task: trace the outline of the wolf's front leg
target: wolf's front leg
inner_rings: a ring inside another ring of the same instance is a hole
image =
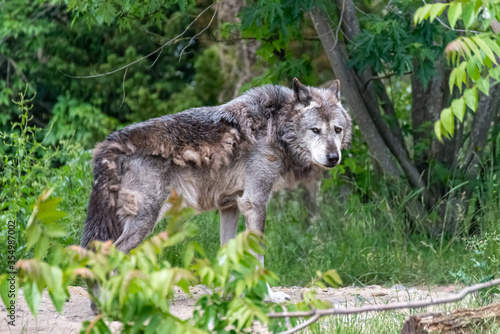
[[[244,216],[247,230],[258,232],[262,236],[264,235],[268,202],[271,196],[273,184],[278,175],[279,165],[267,162],[257,165],[255,170],[251,168],[249,173],[249,181],[243,195],[238,202],[238,207]],[[267,283],[268,291],[265,301],[273,303],[282,303],[291,299],[288,295],[282,292],[273,292]],[[258,259],[264,268],[264,255],[260,254],[254,254]]]
[[[222,246],[228,243],[231,239],[235,238],[237,234],[239,213],[238,206],[233,207],[220,210],[220,242]]]

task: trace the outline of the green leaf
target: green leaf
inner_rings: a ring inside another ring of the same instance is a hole
[[[342,284],[342,281],[340,277],[336,271],[332,269],[330,270],[328,270],[323,276],[323,280],[330,286],[335,288]]]
[[[237,297],[241,295],[244,292],[246,285],[244,280],[239,280],[236,285],[235,292],[235,297]]]
[[[434,123],[434,130],[437,138],[442,142],[442,138],[441,125],[441,121],[439,120]]]
[[[458,70],[458,68],[454,68],[450,74],[449,81],[449,85],[450,93],[453,93],[453,88],[455,84],[456,79]]]
[[[206,254],[203,248],[198,242],[194,241],[192,241],[192,243],[194,247],[194,248],[204,259],[206,256]]]
[[[16,273],[11,274],[7,273],[7,274],[0,275],[0,295],[2,300],[4,304],[7,309],[12,310],[16,303],[19,290],[19,278]],[[6,319],[10,319],[8,315]],[[15,315],[15,308],[14,313]]]
[[[429,17],[431,22],[439,15],[443,12],[447,5],[448,4],[438,3],[436,4],[432,4],[432,7],[429,13]]]
[[[185,268],[187,268],[192,262],[194,257],[195,247],[194,249],[194,244],[191,242],[187,244],[187,245],[183,255],[183,263]]]
[[[181,13],[184,13],[186,8],[187,2],[187,0],[180,0],[178,1],[177,2],[177,3],[180,9]]]
[[[488,77],[480,79],[476,82],[477,88],[481,91],[486,95],[489,96],[489,92],[490,84],[489,79]]]
[[[474,36],[472,38],[480,48],[487,56],[493,62],[498,65],[497,60],[496,62],[495,56],[493,52],[487,44],[483,39],[484,36]]]
[[[27,248],[28,250],[32,248],[38,241],[40,237],[42,234],[42,230],[39,224],[35,221],[26,229],[24,233],[25,233],[27,240]]]
[[[50,245],[50,241],[48,237],[46,235],[42,235],[36,245],[35,248],[34,254],[34,258],[38,259],[42,259],[45,256]]]
[[[474,53],[481,64],[483,64],[483,59],[482,55],[480,51],[474,42],[474,41],[469,38],[465,37],[463,37],[463,40],[467,45]]]
[[[477,90],[475,86],[474,87],[467,89],[464,92],[464,97],[465,103],[471,110],[476,111],[477,109],[477,101],[478,103]]]
[[[454,115],[462,122],[465,114],[465,103],[463,98],[459,98],[461,99],[456,99],[452,102],[451,107],[451,109]]]
[[[483,40],[491,49],[499,58],[500,56],[500,48],[498,44],[492,38],[486,37],[488,38],[484,38]]]
[[[66,232],[64,228],[64,227],[57,223],[47,223],[49,224],[44,224],[44,228],[45,232],[48,236],[56,238],[58,237],[62,237],[66,236]]]
[[[417,24],[421,22],[427,18],[432,7],[432,5],[431,4],[427,4],[423,6],[418,8],[414,15],[414,23]]]
[[[489,75],[493,78],[498,81],[499,79],[500,81],[500,67],[495,67],[489,70]]]
[[[466,83],[466,73],[465,69],[466,65],[466,62],[462,62],[459,66],[452,70],[451,75],[450,73],[449,83],[450,93],[454,92],[453,91],[453,85],[456,85],[462,92],[462,83]]]
[[[23,294],[32,314],[36,317],[37,315],[41,300],[41,293],[38,288],[36,282],[25,282],[23,285]]]
[[[461,2],[457,1],[450,3],[450,7],[449,5],[447,16],[448,14],[448,18],[451,28],[455,28],[454,27],[458,18],[462,12],[462,6]]]
[[[56,198],[48,200],[43,202],[39,203],[38,213],[37,214],[37,218],[41,221],[45,223],[49,223],[57,221],[57,220],[66,216],[66,213],[57,209],[57,206],[61,200],[61,198]]]
[[[50,296],[57,311],[60,313],[62,309],[67,297],[67,293],[63,286],[63,272],[59,267],[55,266],[47,266],[47,272],[44,271],[44,278],[47,283],[47,287]]]
[[[463,7],[462,19],[465,25],[466,29],[468,29],[472,23],[473,23],[476,17],[475,16],[474,5],[474,1],[470,1]]]
[[[490,68],[490,69],[494,67],[493,66],[491,59],[489,57],[485,57],[484,60],[484,64]]]
[[[446,108],[442,110],[440,117],[441,123],[446,131],[450,134],[453,134],[454,130],[454,117],[452,112],[450,108]]]
[[[476,65],[472,61],[468,61],[466,67],[469,77],[474,81],[476,81],[480,79],[481,78],[481,74],[480,71]]]

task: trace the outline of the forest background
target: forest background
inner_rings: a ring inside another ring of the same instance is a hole
[[[224,103],[252,87],[269,83],[289,86],[295,76],[307,85],[327,87],[334,78],[340,78],[344,103],[356,122],[352,147],[343,153],[343,163],[325,176],[317,215],[302,203],[308,194],[302,190],[278,195],[271,201],[266,232],[266,265],[287,285],[302,285],[310,281],[318,270],[337,269],[345,284],[433,284],[459,281],[468,284],[492,278],[498,271],[500,196],[499,170],[500,96],[496,58],[500,53],[495,27],[499,13],[497,1],[454,1],[461,5],[430,9],[421,15],[434,19],[414,22],[414,13],[426,3],[414,0],[376,1],[319,1],[305,0],[237,1],[79,1],[15,1],[0,1],[0,94],[1,168],[0,240],[7,240],[7,220],[16,220],[17,259],[32,257],[33,250],[26,243],[24,232],[34,203],[43,190],[55,186],[54,195],[63,199],[59,205],[68,215],[61,219],[67,232],[61,240],[62,245],[78,244],[92,183],[91,148],[111,132],[135,122],[196,107]],[[195,238],[211,257],[218,249],[218,212],[211,212],[191,218],[201,231]],[[16,104],[22,91],[33,106],[26,116]],[[174,263],[181,263],[180,245],[171,249],[168,258]],[[0,248],[0,268],[3,272],[8,250]],[[495,45],[480,43],[485,33]],[[48,241],[41,239],[35,242],[48,247]]]

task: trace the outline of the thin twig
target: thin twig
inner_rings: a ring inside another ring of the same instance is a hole
[[[318,321],[321,316],[322,315],[316,314],[306,321],[286,331],[278,333],[281,334],[289,334],[294,333],[309,326],[313,323],[317,321]]]
[[[386,75],[378,76],[373,76],[368,79],[364,84],[364,86],[363,84],[364,90],[372,80],[385,79],[390,78],[398,74],[393,72]],[[409,71],[404,73],[401,75],[406,75],[414,73],[411,71]]]
[[[194,39],[200,35],[210,27],[215,17],[218,10],[218,7],[219,3],[217,0],[217,5],[214,11],[214,13],[211,19],[205,28],[191,38],[189,42],[181,51],[179,57],[179,63],[185,50],[186,49],[190,46]]]
[[[155,60],[154,61],[149,67],[153,67],[158,60],[162,53],[163,49],[158,53],[158,54]]]
[[[312,317],[312,318],[298,326],[292,328],[285,332],[279,334],[291,334],[305,327],[301,325],[307,323],[309,325],[323,316],[343,314],[344,315],[354,314],[370,312],[377,312],[402,309],[419,308],[455,302],[462,300],[467,295],[485,288],[488,288],[496,285],[500,285],[500,278],[486,282],[474,285],[463,289],[458,293],[446,298],[436,300],[432,300],[394,303],[382,305],[370,305],[346,309],[338,309],[332,308],[328,309],[305,311],[270,313],[266,314],[270,318],[279,318],[302,317]],[[314,318],[314,321],[310,320]]]
[[[167,46],[175,42],[188,31],[188,30],[204,13],[214,5],[214,3],[212,3],[199,14],[196,17],[185,29],[182,33],[165,43],[161,46],[152,52],[147,55],[140,58],[130,63],[112,71],[93,75],[85,76],[74,76],[67,74],[60,70],[57,70],[64,75],[71,78],[85,79],[106,76],[127,68],[153,55],[160,51]],[[218,4],[218,0],[216,3]]]
[[[129,68],[126,68],[123,78],[122,87],[123,95],[122,102],[120,106],[120,108],[121,108],[125,100],[125,82],[126,76],[128,69]]]
[[[330,52],[335,49],[336,46],[338,42],[338,34],[343,20],[343,16],[345,9],[345,0],[343,0],[342,7],[341,11],[338,25],[336,31],[335,42],[333,46],[330,50],[326,51],[327,53]]]

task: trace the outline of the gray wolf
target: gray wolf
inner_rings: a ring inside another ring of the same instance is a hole
[[[273,192],[285,188],[292,188],[299,184],[311,184],[321,179],[323,170],[335,167],[341,160],[341,149],[347,147],[351,140],[351,119],[340,103],[340,83],[337,79],[326,89],[305,86],[295,78],[291,89],[282,86],[268,85],[252,89],[235,99],[221,106],[194,108],[177,114],[164,116],[128,126],[112,134],[93,149],[94,181],[81,243],[85,248],[94,240],[113,240],[117,249],[128,252],[138,246],[147,236],[169,208],[168,199],[171,194],[182,195],[183,205],[199,212],[216,209],[220,211],[220,241],[223,245],[236,236],[239,213],[244,215],[247,229],[264,233],[267,204]]]

